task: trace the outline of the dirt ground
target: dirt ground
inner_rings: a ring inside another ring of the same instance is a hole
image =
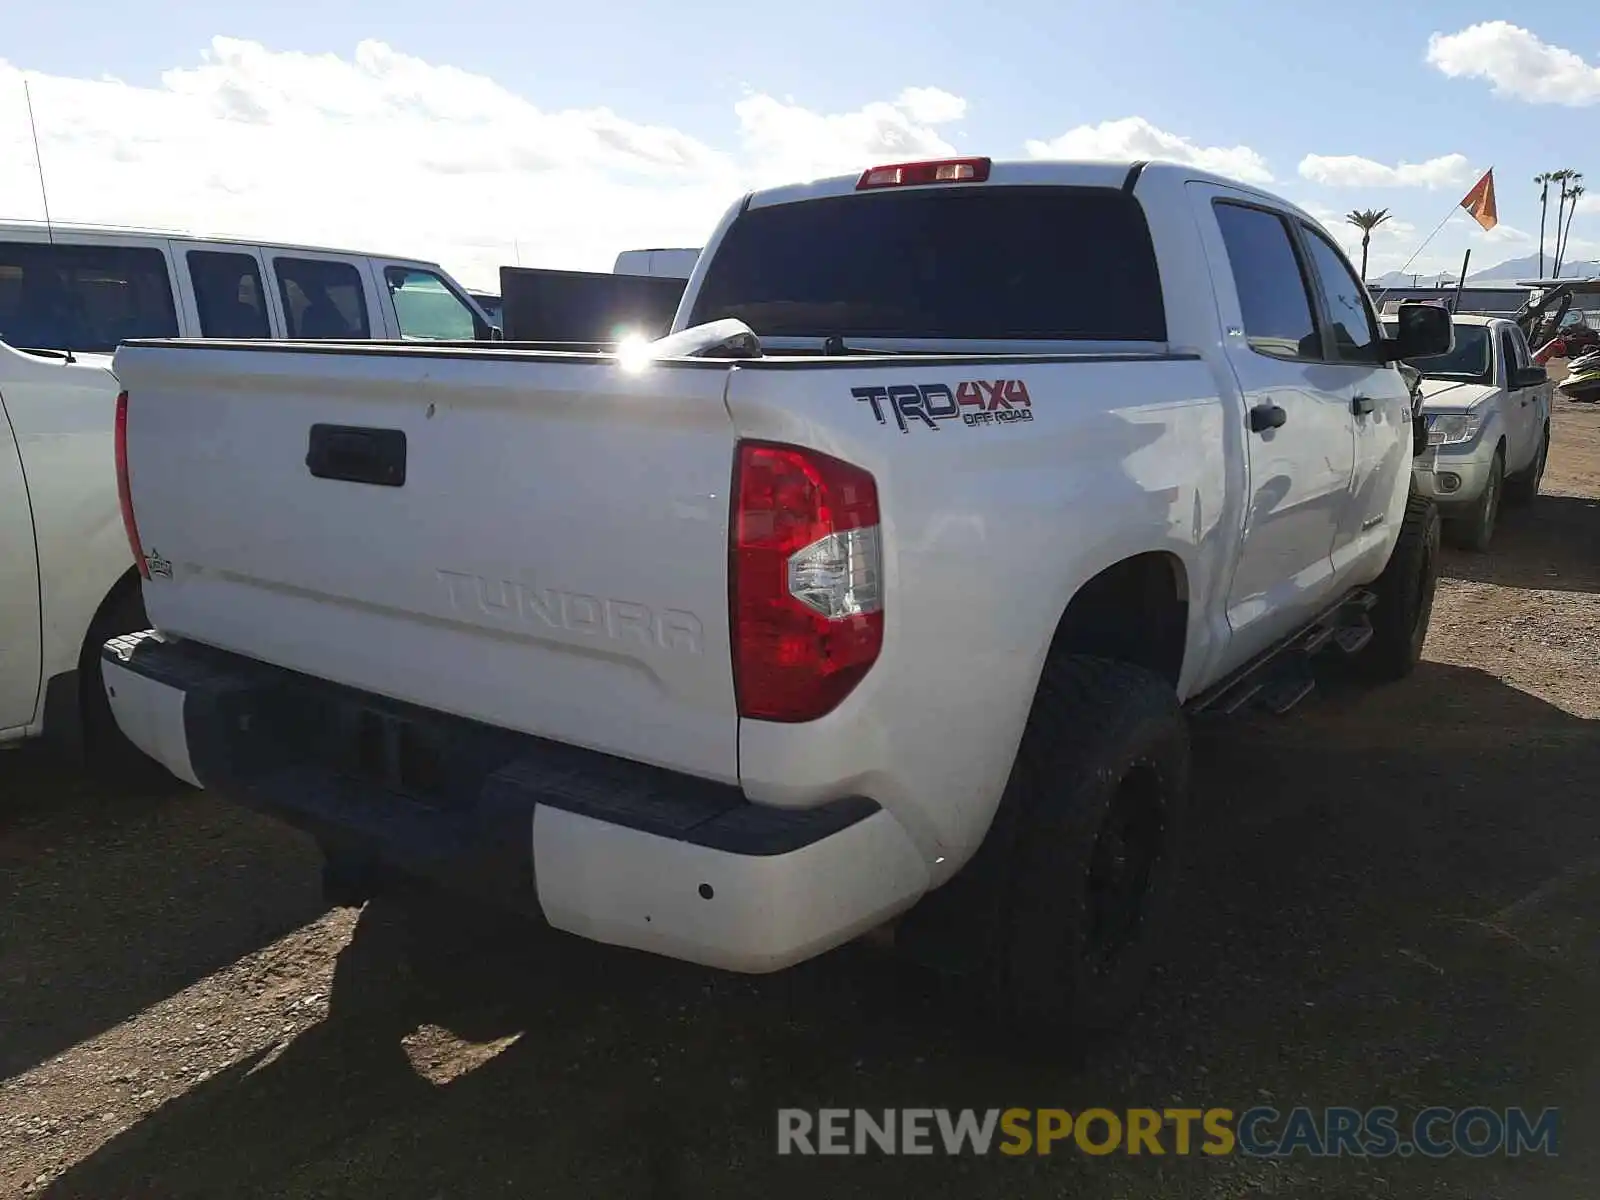
[[[869,947],[850,947],[777,977],[739,978],[594,945],[457,905],[434,918],[447,973],[409,975],[398,910],[378,901],[359,913],[321,909],[313,850],[299,836],[189,790],[140,801],[93,788],[30,749],[0,759],[0,1197],[352,1197],[829,1196],[1356,1196],[1575,1197],[1600,1195],[1600,629],[1600,410],[1561,403],[1544,496],[1506,519],[1492,555],[1448,557],[1423,667],[1408,682],[1374,694],[1327,688],[1287,717],[1199,730],[1195,834],[1176,949],[1132,1024],[1071,1064],[1040,1052],[1052,1033],[1005,1045],[936,981]],[[1368,1160],[1106,1157],[779,1159],[774,1151],[777,1107],[1248,1107],[1254,1104],[1561,1108],[1560,1156]]]

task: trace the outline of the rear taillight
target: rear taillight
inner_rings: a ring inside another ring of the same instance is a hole
[[[880,654],[884,625],[879,508],[875,483],[870,473],[824,454],[789,446],[748,442],[740,444],[735,471],[731,543],[731,625],[736,693],[741,716],[784,723],[812,720],[832,710],[862,679]]]
[[[147,581],[150,576],[132,507],[127,449],[127,433],[128,393],[124,390],[118,394],[115,418],[115,457],[117,484],[122,518],[127,538],[140,574]]]
[[[868,190],[888,187],[963,182],[985,182],[989,177],[992,160],[984,156],[877,166],[864,171],[856,186],[856,190]]]

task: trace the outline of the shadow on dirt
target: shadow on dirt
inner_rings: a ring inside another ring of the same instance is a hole
[[[1482,555],[1447,547],[1441,573],[1448,578],[1525,589],[1600,593],[1600,500],[1569,496],[1540,495],[1524,508],[1503,508],[1490,550]]]
[[[1336,1194],[1475,1195],[1592,1194],[1600,1183],[1600,1154],[1573,1136],[1556,1159],[1329,1161],[1087,1156],[1066,1146],[1052,1157],[795,1159],[775,1155],[778,1107],[1201,1106],[1392,1104],[1409,1114],[1427,1104],[1565,1106],[1564,1129],[1600,1119],[1599,970],[1586,952],[1600,923],[1600,892],[1586,866],[1600,850],[1600,723],[1582,721],[1474,670],[1426,663],[1407,683],[1369,695],[1335,691],[1286,720],[1229,725],[1197,734],[1197,809],[1183,911],[1167,966],[1125,1033],[1070,1064],[1053,1055],[1059,1031],[989,1027],[932,978],[859,946],[774,977],[740,978],[592,945],[458,904],[371,903],[338,964],[329,1014],[270,1061],[251,1061],[193,1088],[62,1177],[44,1193],[53,1197],[324,1196],[695,1196],[927,1196]]]
[[[281,828],[176,783],[168,794],[132,797],[115,794],[36,745],[0,756],[4,793],[0,811],[0,1079],[9,1078],[145,1009],[321,913],[315,857],[307,842]]]

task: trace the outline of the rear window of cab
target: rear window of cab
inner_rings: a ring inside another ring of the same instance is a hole
[[[1141,205],[1121,189],[978,185],[860,193],[749,209],[732,223],[712,257],[691,318],[694,324],[730,317],[742,320],[760,335],[911,339],[1165,341],[1167,334],[1157,259]]]

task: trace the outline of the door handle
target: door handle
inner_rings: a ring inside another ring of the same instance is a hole
[[[1356,415],[1366,415],[1374,411],[1375,404],[1372,398],[1358,395],[1352,399],[1352,412]]]
[[[1287,420],[1287,411],[1280,406],[1269,402],[1256,405],[1249,410],[1249,425],[1252,432],[1260,433],[1281,427]]]

